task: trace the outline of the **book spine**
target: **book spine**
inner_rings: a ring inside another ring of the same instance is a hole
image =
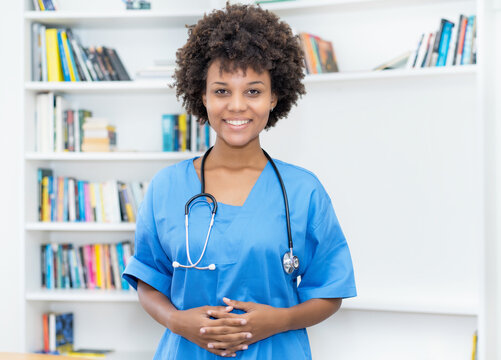
[[[469,16],[467,24],[465,34],[464,46],[462,55],[461,60],[461,65],[466,65],[471,64],[471,55],[473,39],[473,27],[475,20],[475,16]]]
[[[163,148],[163,152],[170,151],[174,151],[174,128],[176,119],[176,115],[172,114],[162,114],[162,126]]]
[[[76,70],[76,66],[74,62],[73,56],[70,50],[71,50],[69,44],[65,30],[62,30],[58,33],[60,33],[61,41],[62,46],[64,50],[64,56],[68,69],[70,80],[74,82],[79,80],[78,74]]]
[[[445,20],[445,21],[443,25],[443,29],[440,41],[439,50],[439,54],[436,67],[437,66],[441,67],[446,65],[447,56],[447,52],[449,48],[449,45],[452,32],[452,29],[454,25],[452,22]]]
[[[125,81],[130,81],[131,79],[120,57],[115,49],[112,48],[108,50],[112,56],[115,60],[115,61],[118,66],[120,70],[119,73],[121,73],[121,77],[120,80]]]
[[[63,202],[63,221],[68,223],[69,217],[69,178],[65,177],[64,180],[63,184],[64,188],[63,195],[64,193]]]
[[[67,61],[67,56],[64,47],[61,30],[57,30],[58,48],[59,49],[58,53],[60,57],[59,61],[60,61],[62,68],[64,81],[72,81],[71,78],[70,72],[69,65]]]
[[[58,36],[57,29],[46,29],[45,37],[47,60],[47,75],[48,81],[63,81],[64,79],[60,61],[59,49],[58,42]]]
[[[459,40],[458,49],[456,56],[456,65],[461,65],[461,61],[463,52],[465,36],[466,28],[467,28],[468,18],[464,16],[461,24],[461,28]]]
[[[122,282],[120,278],[121,271],[118,262],[117,252],[117,248],[116,244],[110,244],[110,250],[111,264],[113,271],[114,281],[115,287],[118,291],[122,289]]]

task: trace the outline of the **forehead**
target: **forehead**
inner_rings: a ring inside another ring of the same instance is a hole
[[[207,73],[207,82],[221,81],[225,82],[234,81],[262,81],[269,84],[270,78],[269,71],[265,70],[261,71],[257,71],[249,66],[243,70],[241,67],[235,67],[232,63],[225,67],[220,61],[215,61],[210,64]]]

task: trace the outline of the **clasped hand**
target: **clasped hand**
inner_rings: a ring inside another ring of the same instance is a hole
[[[249,345],[282,331],[281,324],[283,318],[280,314],[281,309],[266,305],[249,302],[243,302],[222,298],[227,307],[220,306],[216,307],[206,306],[183,311],[184,319],[178,333],[199,346],[219,356],[234,357],[239,350],[246,350]],[[238,309],[246,312],[242,314],[234,314],[230,312],[234,309]]]

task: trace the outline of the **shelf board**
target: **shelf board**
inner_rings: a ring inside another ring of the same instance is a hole
[[[51,153],[45,153],[29,152],[25,154],[25,159],[29,161],[112,161],[178,161],[190,159],[196,156],[200,156],[204,153],[196,152],[100,152],[73,152]]]
[[[203,16],[203,12],[199,10],[189,11],[174,11],[169,12],[165,11],[137,10],[124,10],[120,11],[91,12],[75,11],[28,11],[24,13],[24,20],[52,26],[85,27],[87,28],[91,27],[102,28],[130,27],[153,28],[157,27],[164,28],[174,27],[178,28],[190,24],[194,24]]]
[[[261,4],[262,8],[275,12],[280,15],[303,15],[306,13],[318,13],[327,11],[344,10],[364,10],[372,8],[398,6],[406,6],[430,4],[435,4],[455,2],[459,0],[297,0],[295,1],[288,1],[273,3],[265,3]]]
[[[477,75],[477,65],[465,65],[463,66],[439,67],[412,69],[402,69],[379,71],[355,72],[346,72],[315,74],[305,76],[304,83],[309,84],[347,81],[380,79],[405,78],[444,76]]]
[[[69,93],[107,93],[128,92],[132,93],[136,92],[161,93],[174,93],[176,89],[169,87],[173,82],[170,80],[165,79],[163,80],[147,80],[125,81],[97,81],[65,82],[25,82],[25,90],[37,92],[46,91],[55,91]]]
[[[99,231],[105,231],[116,232],[120,231],[131,232],[135,231],[135,223],[91,223],[77,222],[73,223],[67,222],[29,222],[25,224],[25,229],[29,231]]]
[[[27,292],[25,296],[26,300],[31,301],[53,301],[76,302],[138,302],[136,290],[97,290],[75,289],[55,289],[53,290],[43,290]]]
[[[459,316],[469,316],[474,317],[479,315],[478,306],[471,303],[465,303],[461,304],[456,301],[442,304],[438,302],[428,303],[424,301],[416,301],[412,302],[406,301],[393,301],[356,298],[343,300],[342,309],[351,310],[387,312],[409,313],[424,314],[448,315]]]

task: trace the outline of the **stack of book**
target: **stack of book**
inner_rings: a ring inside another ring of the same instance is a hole
[[[70,109],[68,104],[63,96],[49,92],[36,95],[36,107],[35,122],[36,136],[35,151],[44,153],[51,152],[63,152],[65,151],[78,152],[82,151],[83,129],[83,125],[88,117],[92,117],[92,112],[84,109]]]
[[[127,81],[131,79],[115,49],[100,46],[84,48],[70,29],[47,28],[43,24],[34,23],[32,29],[32,75],[33,81]]]
[[[35,12],[36,11],[51,11],[58,10],[58,5],[56,0],[33,0],[33,4]]]
[[[308,74],[339,72],[336,58],[333,47],[332,42],[323,39],[315,35],[303,32],[299,34],[300,39],[305,61],[306,69]]]
[[[73,320],[74,316],[72,312],[66,313],[58,313],[51,312],[47,313],[43,313],[42,316],[43,342],[43,353],[50,354],[59,354],[73,351],[73,345],[74,341],[73,334]]]
[[[433,67],[476,64],[477,44],[477,21],[475,15],[470,16],[460,15],[457,25],[446,19],[441,19],[439,30],[436,32],[424,33],[420,35],[417,47],[409,56],[407,64],[407,68]]]
[[[132,254],[133,247],[130,241],[126,240],[115,244],[88,244],[80,246],[69,243],[49,243],[41,245],[41,286],[45,289],[96,289],[119,290],[129,290],[130,286],[121,276]]]
[[[162,131],[163,151],[168,152],[173,151],[177,151],[181,152],[186,151],[205,151],[211,146],[210,131],[210,127],[208,123],[202,125],[189,114],[184,113],[182,114],[162,114]]]
[[[87,117],[82,127],[83,131],[83,137],[81,149],[84,152],[108,152],[116,149],[116,128],[109,124],[108,120],[103,118]]]
[[[38,220],[44,222],[93,222],[106,223],[135,222],[137,211],[145,195],[149,182],[124,182],[113,180],[105,182],[90,182],[68,177],[54,176],[52,169],[40,168],[38,172]]]

